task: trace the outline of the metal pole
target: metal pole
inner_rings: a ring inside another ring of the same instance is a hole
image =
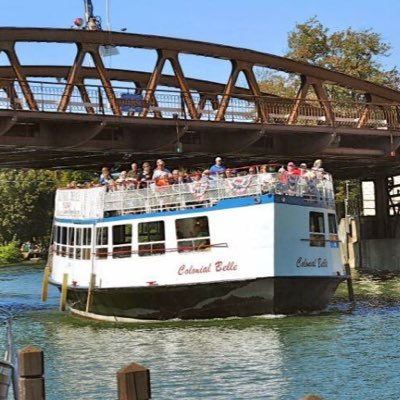
[[[110,7],[110,0],[106,0],[106,8],[107,24],[107,30],[110,31],[111,31],[111,24]]]

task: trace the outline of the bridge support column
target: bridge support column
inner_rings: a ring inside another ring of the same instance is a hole
[[[389,215],[389,202],[388,183],[388,179],[385,177],[381,177],[374,180],[375,186],[375,200],[376,222],[377,222],[376,229],[376,238],[382,239],[387,238],[391,236],[390,232]]]

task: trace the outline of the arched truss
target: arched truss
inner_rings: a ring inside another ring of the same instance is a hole
[[[166,149],[189,132],[193,126],[197,132],[204,133],[202,145],[192,144],[194,154],[209,154],[210,149],[233,157],[239,152],[249,157],[255,154],[287,155],[292,154],[315,155],[323,152],[340,157],[364,154],[368,157],[386,156],[400,145],[400,92],[343,74],[274,55],[238,48],[195,41],[154,36],[111,32],[66,29],[18,28],[0,28],[0,53],[4,53],[9,65],[0,66],[0,146],[17,146],[21,143],[33,147],[73,149],[74,148],[99,150],[105,146],[122,151],[126,149],[144,154]],[[17,43],[39,42],[77,45],[73,65],[60,66],[48,65],[22,65],[16,47]],[[134,63],[130,70],[105,68],[100,52],[101,46],[113,46],[154,50],[157,56],[152,72],[135,71]],[[255,70],[258,66],[297,75],[301,83],[296,98],[286,99],[263,92],[257,80]],[[184,72],[180,55],[193,55],[224,60],[231,66],[229,75],[224,83],[213,82],[211,70],[209,81],[194,79]],[[326,84],[349,88],[364,95],[365,102],[339,105],[328,99]],[[127,89],[116,86],[115,81],[128,83],[141,100],[137,111],[126,113],[121,97]],[[9,134],[16,124],[34,125],[39,120],[40,125],[32,136],[20,138],[19,131],[12,139]],[[166,62],[170,63],[174,75],[162,74]],[[87,53],[92,57],[93,67],[83,66]],[[247,87],[241,87],[238,82],[239,76],[244,76]],[[97,140],[102,134],[111,138],[109,142]],[[102,83],[94,88],[89,82],[94,79]],[[316,101],[310,101],[308,94],[312,89]],[[165,139],[164,146],[160,146],[160,134]],[[43,115],[42,111],[51,112],[35,119],[33,115]],[[140,141],[144,133],[146,140]]]
[[[290,125],[298,122],[298,115],[310,88],[314,89],[321,110],[326,123],[332,125],[338,122],[333,103],[329,101],[324,85],[327,83],[349,88],[365,94],[367,101],[361,110],[357,109],[357,127],[362,127],[367,123],[369,113],[374,104],[378,104],[391,124],[397,121],[397,115],[392,114],[394,103],[400,103],[400,92],[336,72],[277,56],[244,49],[201,42],[155,36],[98,31],[93,31],[32,28],[0,28],[0,51],[4,52],[9,59],[10,67],[0,67],[0,85],[14,102],[14,107],[18,108],[23,101],[17,97],[22,94],[24,103],[33,112],[41,109],[28,78],[36,76],[65,78],[63,85],[63,92],[57,105],[57,111],[64,112],[68,110],[74,88],[80,91],[87,114],[96,112],[90,103],[84,81],[89,78],[96,78],[100,80],[112,114],[118,116],[122,114],[118,96],[112,84],[112,80],[133,82],[144,94],[144,106],[140,116],[146,117],[150,110],[150,105],[157,106],[156,92],[159,85],[178,89],[189,118],[195,120],[202,118],[201,110],[207,100],[211,102],[215,121],[227,120],[227,111],[233,98],[245,98],[254,104],[253,121],[264,123],[270,123],[274,104],[283,102],[261,91],[254,72],[255,67],[265,67],[297,75],[302,79],[297,97],[287,104],[291,106],[285,109],[287,118],[284,122]],[[77,50],[73,65],[64,67],[42,66],[22,66],[14,45],[20,42],[51,42],[76,44]],[[100,45],[110,45],[157,50],[158,55],[154,70],[150,74],[137,71],[106,70],[100,54]],[[225,84],[195,80],[186,76],[179,60],[180,54],[189,54],[226,60],[231,63],[231,72]],[[166,76],[161,73],[167,59],[171,64],[175,76]],[[240,72],[244,75],[249,89],[238,88],[236,84]],[[82,67],[85,54],[90,54],[94,63],[94,68]],[[16,91],[12,81],[19,81],[20,95]],[[156,117],[163,116],[159,112]]]

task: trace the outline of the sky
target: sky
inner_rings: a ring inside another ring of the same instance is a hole
[[[342,30],[351,27],[355,30],[369,29],[382,35],[382,39],[392,45],[391,57],[380,60],[387,70],[396,66],[400,67],[400,2],[396,0],[251,0],[244,1],[234,0],[140,0],[93,0],[94,14],[102,17],[104,28],[109,20],[113,31],[118,31],[125,27],[129,33],[149,34],[210,42],[251,49],[277,55],[284,55],[287,50],[287,41],[288,33],[295,28],[296,23],[301,23],[314,16],[330,31]],[[1,0],[0,27],[44,27],[69,28],[76,17],[84,17],[84,0]],[[22,64],[36,64],[45,63],[58,65],[72,62],[75,50],[72,45],[51,45],[21,44],[16,48]],[[143,49],[141,54],[124,51],[108,60],[105,65],[116,68],[132,68],[132,59],[136,59],[134,69],[152,70],[155,60],[155,54],[148,55]],[[210,61],[209,68],[196,67],[192,59],[184,60],[192,77],[217,81],[224,81],[229,68]],[[0,56],[0,65],[7,63],[4,54]],[[107,4],[110,11],[107,17]]]

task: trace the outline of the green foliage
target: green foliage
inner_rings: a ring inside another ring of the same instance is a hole
[[[381,85],[385,85],[396,90],[400,90],[400,74],[396,67],[386,71],[380,60],[390,55],[391,45],[383,40],[381,34],[375,33],[370,29],[358,31],[354,30],[350,27],[344,30],[331,32],[328,28],[324,27],[316,17],[312,17],[305,22],[297,24],[288,36],[288,51],[286,56],[295,60],[305,62],[331,70],[343,73]],[[284,85],[278,72],[267,76],[260,76],[261,85],[267,92],[285,97],[295,97],[300,80],[291,78]],[[325,87],[331,100],[364,100],[363,95],[352,90],[325,83]],[[315,97],[310,90],[309,97]]]
[[[34,239],[46,241],[50,235],[54,204],[54,199],[55,191],[58,186],[66,186],[67,183],[73,180],[79,181],[87,178],[87,172],[63,171],[57,174],[53,171],[43,170],[20,170],[4,169],[0,171],[0,196],[1,200],[0,215],[0,244],[5,244],[10,242],[15,239],[22,242]]]
[[[21,261],[23,257],[22,256],[19,246],[18,242],[14,240],[8,244],[3,246],[0,246],[0,265],[4,264],[15,263]]]
[[[348,215],[356,216],[360,214],[360,200],[362,196],[361,189],[361,181],[355,179],[351,180],[335,180],[335,197],[337,214],[339,219],[345,216],[346,200],[347,202],[347,211]]]

